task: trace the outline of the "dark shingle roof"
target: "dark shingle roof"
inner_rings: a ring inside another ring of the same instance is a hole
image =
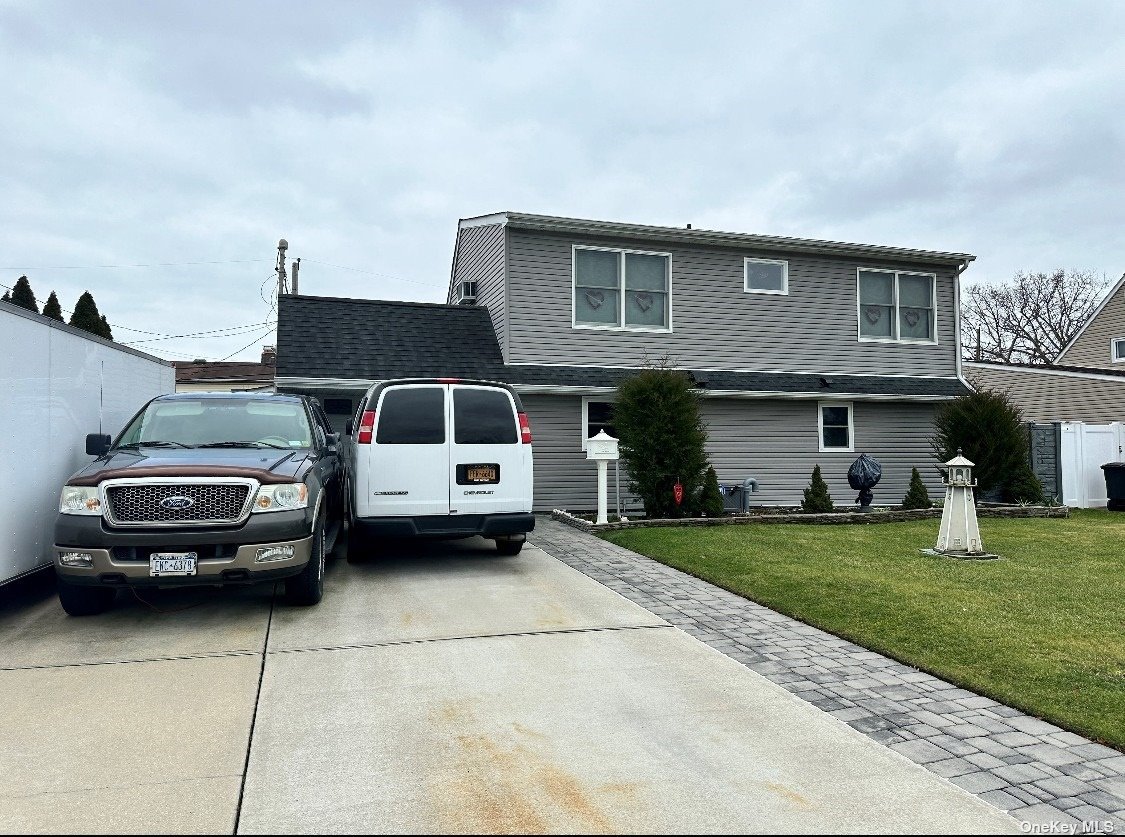
[[[504,364],[488,312],[484,307],[283,295],[279,300],[277,377],[282,378],[323,378],[371,381],[413,377],[460,377],[502,381],[514,385],[587,388],[614,387],[636,369]],[[843,394],[897,397],[928,396],[951,397],[969,392],[963,383],[953,378],[935,378],[696,370],[691,373],[704,389],[715,391]]]
[[[279,299],[277,376],[378,380],[403,377],[457,377],[497,378],[503,371],[503,360],[487,310],[477,306],[459,306],[408,302],[283,295]]]

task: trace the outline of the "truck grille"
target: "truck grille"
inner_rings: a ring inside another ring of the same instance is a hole
[[[106,491],[111,520],[118,523],[137,525],[187,523],[235,523],[242,520],[250,488],[249,484],[153,484],[109,486]],[[188,504],[182,501],[164,504],[172,498],[189,498],[192,502]]]

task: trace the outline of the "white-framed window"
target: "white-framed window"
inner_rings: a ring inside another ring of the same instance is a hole
[[[936,294],[936,276],[932,274],[861,268],[857,272],[858,335],[860,341],[937,343],[935,324]]]
[[[1125,337],[1121,338],[1113,338],[1111,341],[1111,359],[1113,363],[1121,362],[1125,362]]]
[[[581,412],[581,448],[584,452],[587,447],[587,440],[603,430],[609,435],[618,438],[613,425],[613,397],[603,396],[582,397]]]
[[[597,328],[671,332],[670,254],[575,245],[573,249],[573,291],[572,324],[574,328]]]
[[[818,403],[818,427],[821,452],[854,452],[853,404],[849,402],[823,401]]]
[[[788,262],[784,260],[779,260],[755,258],[744,258],[744,291],[748,293],[787,295],[788,291]]]

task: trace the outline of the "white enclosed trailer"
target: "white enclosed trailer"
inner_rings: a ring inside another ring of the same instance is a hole
[[[174,368],[170,363],[9,304],[0,302],[0,585],[52,563],[53,530],[61,487],[67,478],[91,460],[85,453],[85,435],[98,432],[116,435],[143,404],[155,396],[175,391]]]

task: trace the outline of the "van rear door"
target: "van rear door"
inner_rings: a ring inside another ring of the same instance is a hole
[[[451,442],[447,483],[451,514],[482,514],[531,511],[531,444],[523,444],[515,401],[505,388],[454,383],[451,387]]]
[[[370,461],[367,497],[369,502],[367,508],[360,511],[361,515],[390,516],[446,515],[450,514],[447,385],[408,384],[384,388],[375,409],[375,429],[369,451]]]

